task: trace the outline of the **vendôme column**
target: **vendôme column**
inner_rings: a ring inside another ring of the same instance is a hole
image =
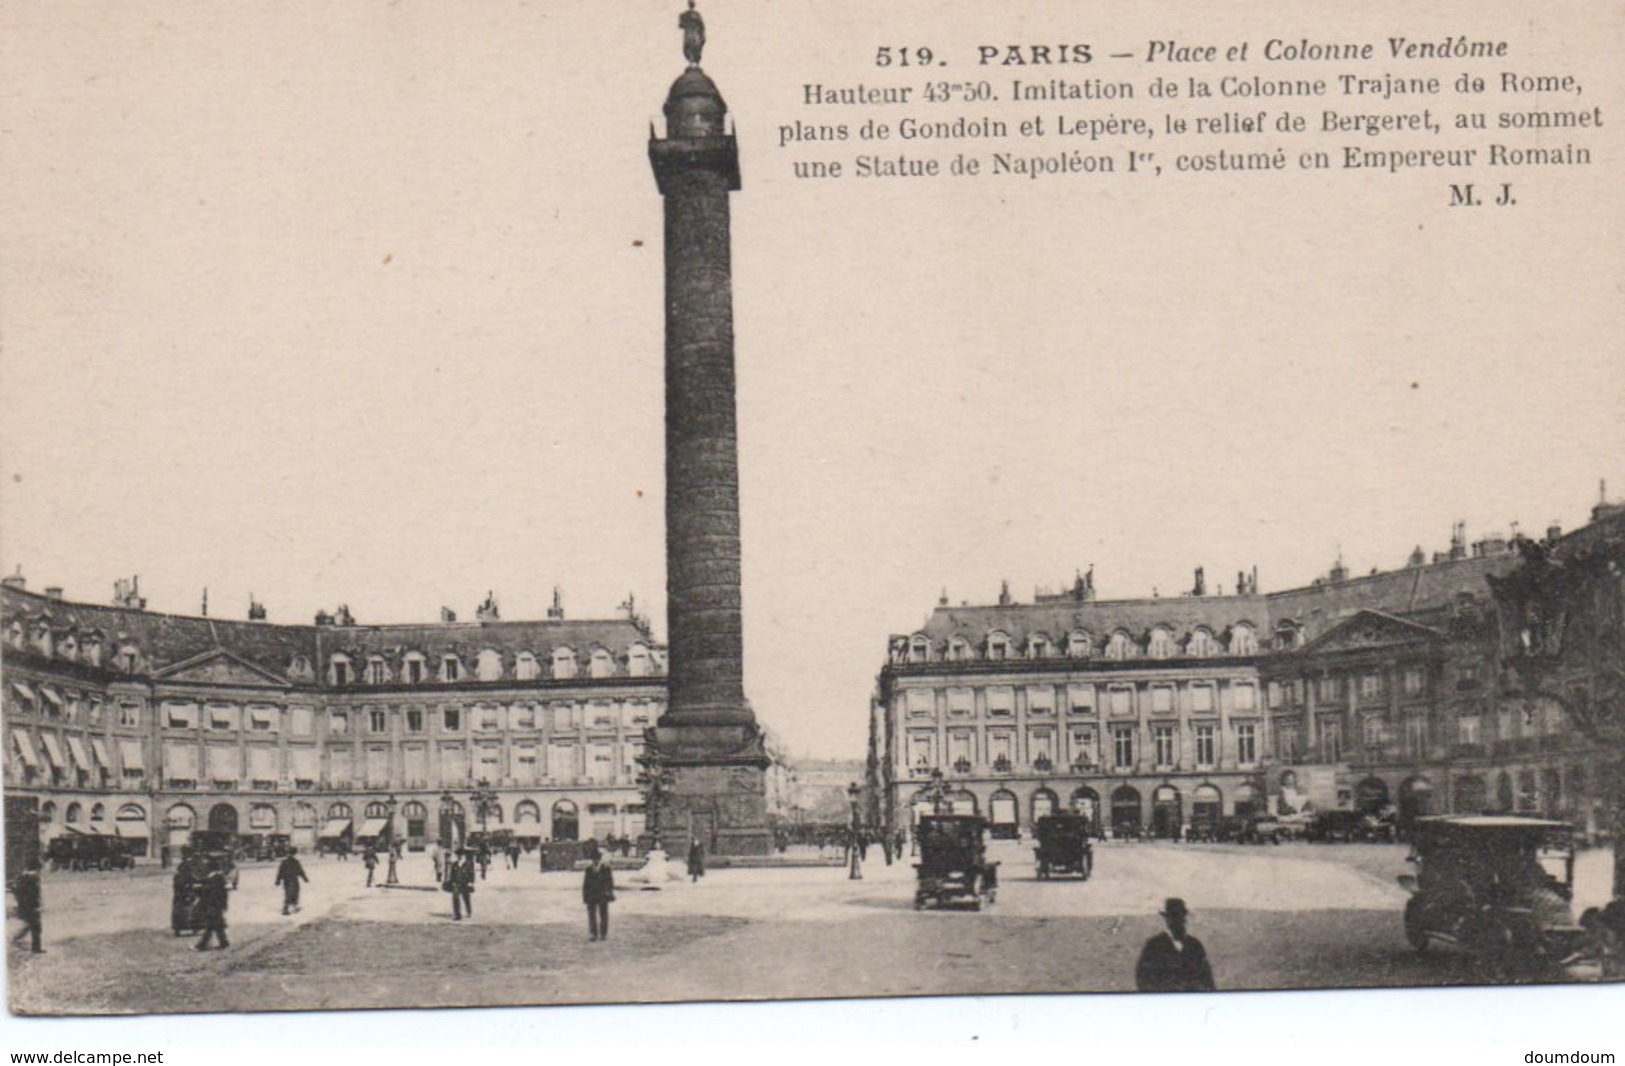
[[[699,68],[705,29],[692,0],[679,20],[688,67],[674,83],[665,102],[666,138],[651,137],[649,152],[665,213],[666,377],[666,512],[669,662],[669,702],[656,728],[656,742],[670,777],[660,815],[662,845],[680,855],[694,836],[717,855],[764,855],[772,850],[765,803],[766,748],[744,693],[736,402],[732,316],[729,193],[740,188],[737,145],[725,131],[726,105],[712,80]]]

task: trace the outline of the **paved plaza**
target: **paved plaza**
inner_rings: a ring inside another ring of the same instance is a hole
[[[302,912],[283,918],[272,864],[245,864],[229,910],[231,949],[200,953],[168,931],[169,871],[47,874],[45,955],[9,954],[9,996],[18,1013],[125,1013],[918,995],[1131,990],[1138,947],[1161,926],[1156,914],[1165,895],[1182,895],[1193,909],[1192,931],[1206,942],[1220,989],[1474,984],[1480,977],[1460,958],[1408,949],[1401,931],[1405,846],[1101,844],[1092,880],[1037,881],[1029,845],[998,841],[991,856],[1002,862],[998,902],[986,911],[913,911],[913,870],[905,862],[886,867],[876,847],[858,882],[839,867],[713,870],[698,884],[672,882],[650,892],[620,872],[609,941],[588,942],[577,873],[539,873],[533,856],[517,871],[495,864],[475,893],[473,920],[453,923],[449,896],[435,889],[428,859],[409,855],[401,867],[402,888],[366,888],[361,862],[311,858]],[[1577,908],[1607,899],[1609,853],[1595,850],[1579,856]]]

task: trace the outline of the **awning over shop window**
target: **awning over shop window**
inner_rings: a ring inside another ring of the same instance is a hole
[[[12,681],[12,690],[21,698],[31,705],[37,703],[37,698],[33,689],[27,683],[20,681]]]
[[[86,749],[81,738],[77,736],[68,736],[67,741],[70,753],[75,762],[86,772],[92,772],[94,768],[87,754]]]
[[[132,839],[146,839],[149,835],[149,831],[144,821],[121,821],[115,824],[115,835],[121,838]]]
[[[362,838],[368,838],[380,836],[386,832],[389,820],[385,818],[371,818],[364,821],[358,836]]]
[[[323,826],[319,834],[320,838],[340,837],[346,834],[350,830],[352,823],[351,818],[329,819]]]
[[[54,734],[46,733],[40,737],[49,760],[56,768],[65,770],[69,768],[57,738]]]
[[[110,772],[115,768],[108,755],[108,751],[102,739],[98,738],[91,738],[91,747],[97,762]]]
[[[30,735],[22,732],[13,732],[15,745],[25,765],[36,770],[41,768],[41,762],[37,752],[34,747]]]
[[[55,707],[58,712],[62,712],[63,704],[62,697],[53,689],[42,686],[39,691],[46,701]]]
[[[124,769],[130,771],[145,772],[142,749],[139,741],[130,739],[120,739],[119,748]]]

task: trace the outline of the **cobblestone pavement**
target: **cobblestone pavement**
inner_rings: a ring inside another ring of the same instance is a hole
[[[495,868],[476,890],[474,919],[455,923],[425,859],[414,855],[401,865],[403,888],[366,888],[360,863],[313,859],[302,912],[283,918],[271,865],[246,866],[231,903],[229,950],[203,953],[168,932],[168,872],[47,875],[46,955],[9,955],[10,1002],[18,1013],[108,1013],[564,1003],[1129,990],[1138,946],[1160,928],[1156,913],[1168,894],[1186,898],[1222,988],[1345,987],[1473,983],[1476,975],[1458,958],[1410,951],[1400,931],[1405,848],[1386,845],[1183,846],[1162,843],[1101,845],[1092,880],[1036,881],[1029,846],[999,841],[991,856],[1003,862],[998,904],[982,912],[912,909],[913,870],[905,863],[885,867],[876,848],[859,882],[838,868],[714,870],[698,884],[671,882],[649,891],[621,873],[610,941],[588,943],[576,874]],[[1579,904],[1605,882],[1608,854],[1581,855]]]

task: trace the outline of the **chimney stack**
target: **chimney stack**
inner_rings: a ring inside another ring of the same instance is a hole
[[[47,599],[54,602],[62,602],[64,595],[64,589],[60,586],[49,586],[44,589]]]

